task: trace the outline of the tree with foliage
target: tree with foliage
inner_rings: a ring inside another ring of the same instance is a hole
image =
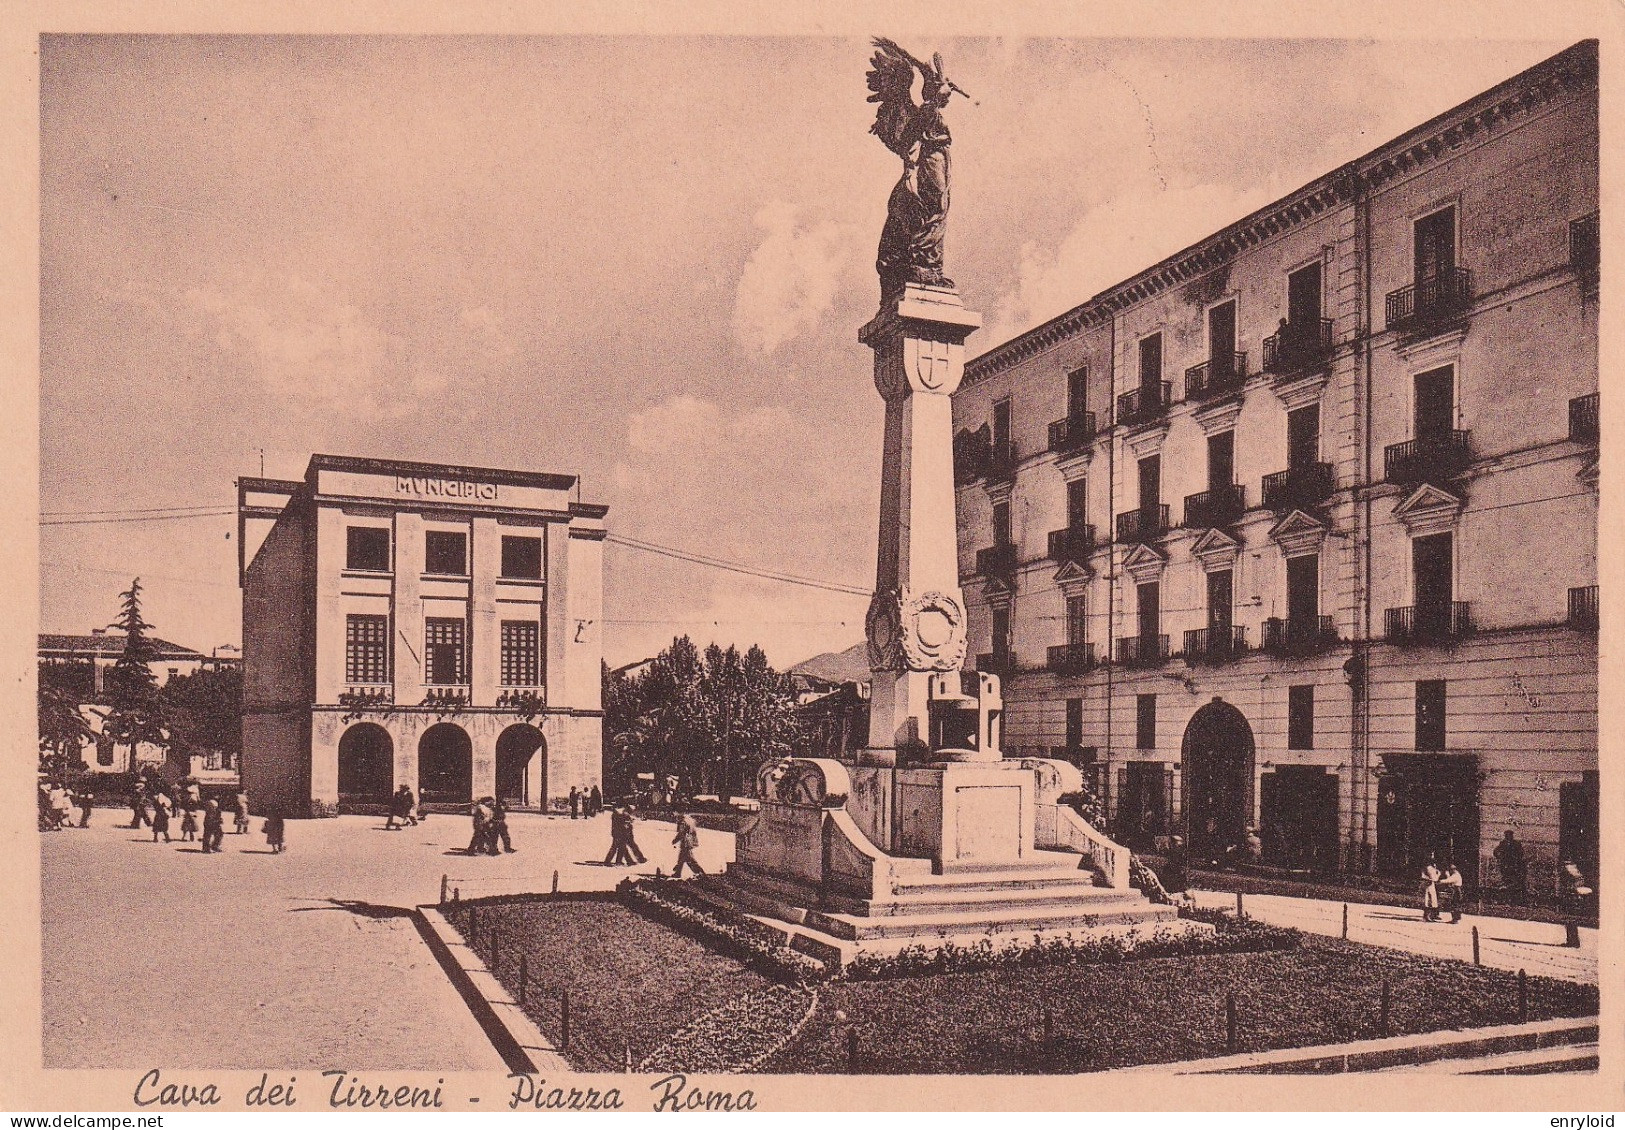
[[[160,692],[172,745],[187,756],[219,752],[225,765],[240,766],[242,711],[242,674],[236,667],[202,670],[172,677]]]
[[[152,627],[142,616],[140,578],[134,578],[130,589],[120,594],[121,606],[119,616],[110,626],[121,630],[125,637],[123,652],[107,673],[104,685],[110,709],[103,730],[114,742],[125,744],[130,750],[130,766],[134,766],[137,745],[144,743],[167,747],[169,740],[164,707],[151,666],[156,650],[147,636]]]
[[[81,753],[84,743],[95,740],[95,732],[81,713],[80,706],[90,696],[80,693],[84,680],[78,668],[84,665],[46,664],[38,670],[38,709],[39,771],[56,777],[76,775],[86,769]]]
[[[764,758],[791,753],[798,730],[790,678],[773,670],[759,646],[741,654],[735,646],[724,649],[713,643],[702,653],[688,637],[682,635],[635,676],[604,671],[604,693],[606,761],[616,779],[629,784],[639,772],[678,777],[680,793],[714,791],[726,801]]]

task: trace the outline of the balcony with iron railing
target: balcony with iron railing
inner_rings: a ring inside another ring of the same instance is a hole
[[[1233,661],[1246,652],[1245,630],[1241,625],[1227,628],[1208,628],[1187,630],[1184,635],[1184,656],[1189,663],[1223,663]]]
[[[1385,450],[1385,481],[1405,486],[1412,486],[1425,482],[1446,482],[1461,475],[1471,462],[1470,430],[1456,429],[1387,446]]]
[[[394,705],[394,689],[392,683],[368,683],[352,682],[346,684],[345,689],[338,697],[338,704],[353,709],[373,709]]]
[[[1263,339],[1263,372],[1279,376],[1294,375],[1323,368],[1329,364],[1333,350],[1333,320],[1322,318],[1306,324],[1284,323],[1277,332]]]
[[[979,479],[986,473],[991,447],[985,436],[968,431],[955,435],[953,442],[953,466],[956,485],[963,485]]]
[[[1050,451],[1060,454],[1069,454],[1082,449],[1092,442],[1097,433],[1095,412],[1084,412],[1051,422],[1048,427],[1048,446]]]
[[[1588,444],[1597,444],[1600,436],[1600,395],[1596,392],[1583,396],[1574,398],[1569,401],[1569,439],[1576,442]]]
[[[1140,668],[1157,666],[1170,658],[1169,638],[1166,634],[1158,635],[1144,635],[1118,638],[1116,642],[1116,663],[1122,666]]]
[[[1451,642],[1471,633],[1473,629],[1468,602],[1452,601],[1442,602],[1387,609],[1385,615],[1385,638],[1390,643],[1402,646],[1417,646]]]
[[[1017,546],[1013,543],[992,545],[978,550],[976,556],[976,572],[982,576],[1007,576],[1015,573],[1018,565],[1017,554]]]
[[[976,670],[981,673],[995,674],[1003,678],[1008,678],[1017,672],[1017,660],[1014,651],[979,653],[976,658]]]
[[[1096,651],[1093,643],[1056,644],[1047,648],[1046,667],[1049,672],[1064,675],[1082,674],[1092,670],[1097,666]]]
[[[1330,614],[1284,618],[1274,617],[1265,619],[1262,648],[1265,652],[1279,657],[1312,655],[1340,643],[1334,624],[1333,618]]]
[[[1015,478],[1018,460],[1014,444],[1010,441],[990,443],[984,477],[990,483],[1009,481]]]
[[[1442,329],[1454,323],[1470,307],[1472,292],[1471,272],[1465,268],[1455,267],[1422,279],[1414,284],[1386,294],[1385,321],[1387,330],[1415,334]]]
[[[1153,422],[1165,415],[1171,402],[1171,382],[1163,381],[1156,385],[1140,387],[1118,396],[1116,403],[1116,424],[1126,427],[1133,427]]]
[[[1152,541],[1164,535],[1169,527],[1169,508],[1167,504],[1154,504],[1127,511],[1118,515],[1116,519],[1116,540],[1121,543],[1140,543]]]
[[[1084,562],[1096,547],[1096,531],[1093,525],[1072,526],[1048,532],[1048,558],[1058,562]]]
[[[1185,399],[1189,402],[1200,402],[1239,391],[1247,379],[1247,353],[1238,351],[1216,355],[1208,360],[1187,369],[1185,376]]]
[[[1317,462],[1264,476],[1261,486],[1263,504],[1266,508],[1279,512],[1295,509],[1311,509],[1320,505],[1333,493],[1335,486],[1332,464],[1324,462]]]
[[[1201,529],[1226,526],[1235,522],[1246,512],[1244,488],[1236,484],[1230,484],[1185,497],[1183,527]]]
[[[1568,624],[1574,628],[1586,631],[1597,631],[1600,623],[1599,589],[1596,585],[1572,588],[1568,589]]]

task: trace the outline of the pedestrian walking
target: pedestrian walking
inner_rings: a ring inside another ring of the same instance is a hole
[[[187,807],[183,809],[181,826],[182,842],[189,842],[197,840],[198,822],[195,808]]]
[[[1169,846],[1159,878],[1166,892],[1171,895],[1183,896],[1188,888],[1188,860],[1183,837],[1175,835],[1170,838]]]
[[[579,819],[581,811],[581,795],[579,790],[576,786],[572,786],[569,793],[569,806],[571,819]]]
[[[1509,901],[1514,905],[1523,906],[1527,901],[1527,862],[1523,846],[1516,838],[1512,829],[1507,829],[1504,834],[1503,840],[1495,849],[1493,854],[1500,873],[1502,886]]]
[[[263,826],[263,832],[273,854],[283,853],[285,849],[285,820],[279,811],[273,811],[266,816]]]
[[[690,867],[694,873],[702,876],[707,873],[698,863],[693,854],[699,843],[698,826],[692,814],[684,813],[679,816],[676,823],[676,834],[672,843],[678,846],[678,856],[673,872],[674,878],[681,878],[684,865]]]
[[[604,805],[602,793],[598,785],[593,785],[589,794],[589,809],[590,815],[595,816],[604,810]]]
[[[485,853],[490,830],[491,812],[484,797],[471,806],[472,835],[464,854],[472,855]]]
[[[1421,873],[1421,889],[1423,916],[1425,922],[1439,921],[1439,894],[1437,886],[1441,873],[1430,855]]]
[[[239,792],[236,796],[235,823],[234,830],[236,834],[246,834],[249,830],[249,812],[248,797],[246,792]]]
[[[604,860],[605,866],[615,866],[630,865],[633,857],[628,845],[628,821],[624,818],[622,806],[614,805],[610,812],[610,828],[611,838],[610,849]]]
[[[202,849],[204,853],[220,853],[224,832],[224,817],[217,800],[211,798],[204,808]]]
[[[55,783],[49,792],[49,798],[51,809],[51,818],[55,828],[64,828],[70,826],[72,803],[71,794],[67,788],[59,783]]]
[[[170,813],[167,805],[155,802],[151,811],[150,822],[153,832],[153,842],[156,842],[161,834],[166,844],[172,841],[169,832]],[[163,799],[160,795],[159,802]]]
[[[79,828],[88,828],[94,799],[92,792],[88,789],[81,789],[76,795],[76,799],[80,812]]]
[[[1448,911],[1451,915],[1451,924],[1459,924],[1462,916],[1463,886],[1463,876],[1453,861],[1448,861],[1438,881],[1439,901],[1439,914]]]
[[[403,783],[390,798],[388,815],[385,830],[401,830],[412,818],[412,797],[409,789]]]
[[[500,840],[502,853],[512,853],[517,850],[512,846],[506,816],[506,808],[498,798],[488,798],[490,802],[491,821],[487,833],[487,842],[488,854],[494,855],[498,854],[498,841]]]
[[[134,785],[130,801],[132,813],[132,822],[128,827],[132,829],[138,829],[145,823],[150,823],[150,819],[146,816],[147,799],[143,783],[137,779]]]

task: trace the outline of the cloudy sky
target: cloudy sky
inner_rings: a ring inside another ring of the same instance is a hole
[[[260,472],[296,479],[314,450],[577,473],[618,534],[754,566],[863,587],[872,582],[882,413],[856,332],[876,306],[873,251],[898,162],[867,131],[864,40],[803,38],[88,38],[48,38],[42,48],[41,630],[88,631],[113,617],[117,592],[139,573],[161,636],[204,650],[239,639],[233,480]],[[1567,45],[1524,42],[911,39],[916,54],[943,51],[952,76],[979,100],[953,104],[954,179],[947,268],[989,326],[970,343],[984,350]],[[614,664],[652,653],[675,634],[762,645],[780,666],[861,640],[865,597],[772,582],[612,545],[606,549],[606,658]],[[142,510],[194,506],[203,516],[151,521]]]

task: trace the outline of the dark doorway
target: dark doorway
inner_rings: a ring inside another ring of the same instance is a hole
[[[1476,757],[1460,755],[1393,754],[1384,756],[1385,768],[1379,786],[1377,857],[1381,872],[1399,878],[1416,879],[1430,856],[1440,864],[1454,860],[1469,887],[1476,885],[1479,836]]]
[[[1309,405],[1289,413],[1287,418],[1288,468],[1294,471],[1305,471],[1313,468],[1319,461],[1320,410],[1318,405]]]
[[[1087,368],[1080,368],[1068,372],[1068,418],[1072,420],[1081,420],[1087,411],[1087,384],[1088,372]]]
[[[1319,606],[1319,554],[1306,554],[1287,559],[1287,591],[1288,619],[1294,633],[1307,633],[1306,638],[1313,636],[1318,630]]]
[[[1152,455],[1139,460],[1137,466],[1139,494],[1139,503],[1142,510],[1157,506],[1160,502],[1161,492],[1161,469],[1160,456]]]
[[[1236,306],[1234,302],[1226,302],[1209,310],[1209,319],[1210,358],[1214,377],[1227,376],[1234,374],[1234,359],[1236,344]]]
[[[387,804],[393,789],[393,744],[389,733],[378,724],[363,722],[350,726],[341,737],[338,749],[338,790],[340,806]]]
[[[1453,207],[1447,207],[1416,221],[1414,229],[1414,281],[1419,284],[1440,277],[1455,268],[1455,216]]]
[[[1322,316],[1322,268],[1318,261],[1288,275],[1288,321],[1293,328],[1303,335],[1319,335],[1319,320]],[[1317,336],[1308,339],[1319,341]]]
[[[1197,711],[1184,735],[1182,754],[1184,770],[1184,817],[1188,847],[1193,859],[1213,861],[1224,859],[1230,850],[1243,842],[1251,817],[1252,778],[1255,746],[1252,732],[1244,716],[1233,706],[1217,700]]]
[[[1147,761],[1128,762],[1118,772],[1117,838],[1135,850],[1155,850],[1157,837],[1167,834],[1171,826],[1172,772],[1163,763]]]
[[[510,807],[545,805],[545,754],[541,763],[542,773],[533,801],[528,779],[528,771],[539,751],[545,750],[545,740],[540,730],[530,724],[516,724],[505,729],[498,738],[496,746],[496,778],[498,799]]]
[[[1235,466],[1234,431],[1226,431],[1209,436],[1207,442],[1208,484],[1207,489],[1211,492],[1230,489],[1235,484]]]
[[[1450,366],[1419,374],[1414,379],[1414,437],[1425,445],[1441,445],[1449,440],[1455,421],[1454,388],[1454,373]]]
[[[1600,779],[1598,771],[1586,771],[1581,782],[1565,782],[1559,786],[1559,853],[1561,858],[1575,863],[1595,889],[1597,885],[1600,850]]]
[[[1338,777],[1321,767],[1305,766],[1282,766],[1260,778],[1261,835],[1265,862],[1273,866],[1308,872],[1329,872],[1336,869],[1338,854]]]
[[[1162,338],[1160,333],[1148,336],[1139,342],[1139,385],[1143,409],[1161,403],[1162,357]]]
[[[1001,451],[1007,449],[1011,438],[1011,405],[1008,399],[997,401],[993,406],[992,435],[995,449]]]
[[[1230,640],[1233,618],[1233,572],[1228,570],[1207,573],[1208,628],[1212,646],[1221,648],[1227,646]]]
[[[419,786],[422,800],[427,803],[450,804],[465,804],[472,801],[472,746],[470,738],[461,727],[448,723],[439,723],[426,730],[419,741]]]
[[[1160,582],[1146,582],[1136,586],[1138,637],[1143,641],[1154,641],[1160,636]]]

